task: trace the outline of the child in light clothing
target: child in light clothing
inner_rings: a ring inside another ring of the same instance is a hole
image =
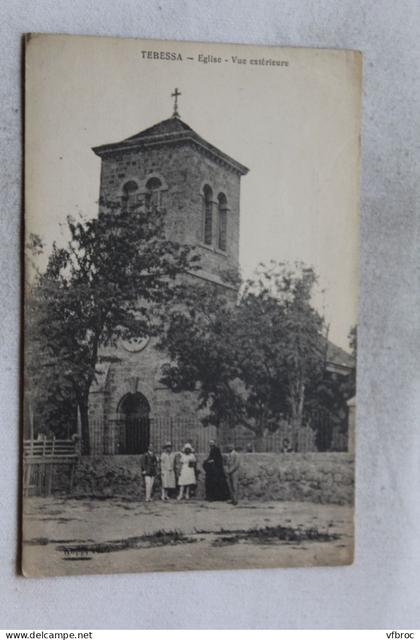
[[[172,450],[172,442],[167,442],[161,455],[160,460],[161,490],[161,498],[164,502],[169,500],[168,491],[176,488],[176,478],[175,469],[176,455]]]
[[[192,446],[188,443],[186,443],[179,459],[180,469],[180,474],[178,479],[179,489],[178,500],[181,500],[185,494],[185,499],[190,499],[190,488],[196,484],[196,458],[193,452]]]

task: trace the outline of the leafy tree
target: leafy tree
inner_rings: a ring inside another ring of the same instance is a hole
[[[60,308],[56,303],[54,283],[44,280],[28,290],[26,298],[26,317],[25,382],[26,408],[31,410],[31,419],[35,434],[39,432],[46,434],[53,433],[57,437],[66,437],[73,432],[76,422],[76,412],[77,402],[74,386],[66,366],[69,362],[68,354],[74,335],[70,333],[62,336],[58,335],[59,327],[63,325],[62,319],[59,318]]]
[[[316,415],[320,418],[311,425],[316,431],[316,442],[318,450],[327,450],[330,445],[333,433],[333,424],[344,434],[348,425],[348,412],[347,401],[355,395],[356,385],[357,327],[353,326],[348,336],[350,351],[354,364],[346,376],[341,375],[325,368],[322,378],[316,381],[308,390],[308,409],[312,416]]]
[[[44,413],[50,415],[57,411],[57,404],[76,402],[79,408],[82,430],[82,451],[87,454],[90,449],[88,415],[89,391],[95,378],[100,346],[114,343],[119,338],[127,339],[154,334],[157,330],[158,311],[172,299],[177,288],[176,276],[195,268],[198,257],[193,254],[190,247],[165,239],[165,212],[154,208],[146,212],[138,208],[122,209],[119,204],[102,202],[98,217],[87,221],[66,220],[70,239],[64,248],[53,246],[45,272],[38,275],[33,285],[28,288],[28,304],[26,309],[27,335],[26,363],[32,398],[44,405]],[[33,240],[32,249],[39,253],[39,240]]]
[[[169,354],[172,362],[165,367],[162,380],[174,391],[198,389],[200,407],[208,411],[205,423],[234,425],[241,424],[254,432],[258,442],[265,428],[275,431],[284,415],[297,427],[302,426],[306,397],[306,389],[322,376],[325,360],[325,328],[323,320],[311,304],[311,294],[316,281],[315,273],[299,264],[293,267],[273,262],[268,266],[261,264],[254,279],[246,281],[237,300],[226,294],[216,285],[211,293],[208,285],[188,286],[183,293],[182,302],[170,311],[161,345]]]

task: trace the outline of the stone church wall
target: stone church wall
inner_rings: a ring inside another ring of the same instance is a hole
[[[108,352],[112,354],[113,361],[108,365],[106,378],[102,386],[90,394],[91,451],[93,455],[118,453],[118,433],[121,401],[127,394],[139,392],[145,397],[150,406],[150,419],[163,421],[160,426],[161,431],[165,429],[163,419],[178,421],[198,420],[199,413],[197,409],[198,400],[196,394],[187,392],[174,393],[160,382],[161,372],[161,367],[165,359],[153,346],[153,340],[150,341],[146,348],[136,354],[126,351],[121,344]],[[170,439],[169,427],[166,439]],[[163,432],[160,437],[166,438]],[[153,432],[150,437],[153,441]]]

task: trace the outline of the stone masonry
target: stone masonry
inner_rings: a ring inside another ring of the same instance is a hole
[[[354,457],[347,453],[318,453],[299,454],[240,454],[241,465],[239,480],[239,490],[240,500],[251,501],[269,501],[273,500],[313,502],[318,503],[353,504],[354,494]],[[144,490],[144,483],[141,472],[141,456],[99,456],[101,457],[81,458],[76,471],[73,494],[78,496],[113,497],[126,497],[134,500],[143,498]],[[204,499],[204,481],[205,475],[201,465],[206,455],[198,455],[198,481],[196,497]],[[156,480],[155,497],[159,498],[159,479]]]

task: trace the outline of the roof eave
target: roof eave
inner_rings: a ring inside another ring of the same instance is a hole
[[[139,140],[131,142],[125,141],[98,146],[92,148],[93,152],[100,157],[120,152],[124,152],[141,148],[164,144],[174,144],[178,142],[189,141],[196,144],[227,164],[237,172],[245,176],[249,170],[246,166],[240,163],[228,155],[218,149],[193,132],[188,131],[184,132],[171,133],[162,135],[145,137]]]
[[[326,369],[331,373],[336,373],[344,375],[349,375],[353,371],[355,367],[351,365],[346,364],[337,362],[333,360],[328,360],[326,364]]]

